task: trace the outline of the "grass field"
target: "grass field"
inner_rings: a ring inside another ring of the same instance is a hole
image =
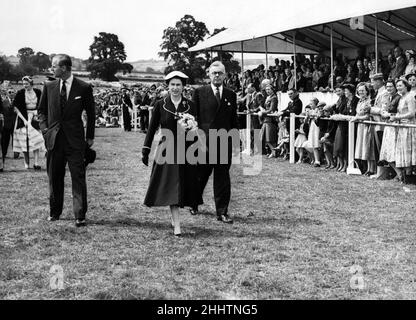
[[[291,165],[283,160],[263,159],[263,171],[257,176],[242,176],[240,166],[232,169],[232,201],[229,209],[236,222],[232,226],[216,222],[211,181],[206,191],[202,215],[192,216],[185,210],[181,210],[183,238],[173,238],[168,208],[147,208],[142,205],[151,169],[141,165],[139,156],[144,135],[139,133],[125,133],[118,129],[97,129],[95,148],[99,154],[96,162],[88,168],[89,207],[87,228],[74,228],[69,178],[67,175],[65,207],[62,221],[48,224],[48,193],[46,172],[24,171],[23,159],[7,159],[4,173],[0,175],[0,299],[416,299],[416,293],[416,217],[416,192],[405,193],[398,182],[370,180],[362,176],[349,176],[306,165]],[[50,286],[51,267],[55,265],[62,266],[64,274],[63,290],[52,290]]]

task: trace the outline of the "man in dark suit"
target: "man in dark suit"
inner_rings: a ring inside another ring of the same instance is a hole
[[[228,216],[228,209],[231,193],[231,187],[229,170],[231,165],[232,151],[232,147],[228,140],[221,143],[227,143],[226,150],[229,153],[224,157],[217,139],[215,145],[210,146],[210,130],[217,132],[222,129],[229,133],[234,129],[235,134],[239,137],[237,113],[237,100],[236,93],[224,87],[223,84],[226,74],[224,65],[220,62],[216,61],[209,67],[209,76],[212,84],[196,89],[193,98],[196,110],[199,128],[203,130],[207,139],[208,152],[206,154],[207,164],[198,164],[200,195],[199,203],[202,203],[202,195],[210,176],[214,171],[214,195],[217,215],[217,219],[225,223],[233,223],[232,219]],[[198,214],[198,208],[191,209],[192,214]],[[234,142],[234,148],[239,148],[239,140]]]
[[[49,180],[50,202],[50,215],[47,221],[55,221],[59,219],[63,208],[65,167],[68,162],[72,182],[73,208],[76,221],[75,226],[80,227],[86,225],[85,218],[87,210],[87,197],[86,178],[84,158],[86,147],[91,147],[94,142],[95,118],[95,108],[92,87],[88,84],[74,77],[71,72],[72,63],[70,57],[64,54],[55,55],[52,61],[52,70],[57,80],[49,82],[44,85],[38,112],[40,123],[40,128],[44,136],[47,150],[47,168]],[[88,118],[87,123],[86,138],[81,114],[85,110]]]
[[[301,113],[303,108],[303,104],[299,97],[299,93],[296,89],[292,89],[288,91],[288,95],[291,100],[289,103],[287,108],[277,113],[279,114],[276,115],[284,117],[285,118],[287,131],[290,132],[290,114],[294,112],[297,116]],[[299,129],[300,125],[300,123],[299,118],[296,118],[295,123],[295,129]]]
[[[390,73],[390,78],[394,79],[395,80],[399,78],[404,74],[407,65],[405,56],[404,56],[402,48],[398,46],[397,45],[394,49],[394,51],[395,61],[394,66]]]

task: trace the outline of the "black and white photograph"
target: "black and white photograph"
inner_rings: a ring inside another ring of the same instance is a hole
[[[316,0],[204,1],[194,0],[160,1],[108,0],[0,0],[0,42],[0,300],[151,300],[150,318],[166,317],[175,319],[225,316],[263,317],[262,301],[309,300],[415,300],[416,296],[416,0]]]

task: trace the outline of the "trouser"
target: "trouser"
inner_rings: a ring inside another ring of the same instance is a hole
[[[13,132],[13,128],[9,129],[10,128],[3,128],[3,130],[1,134],[1,147],[3,159],[4,160],[7,154],[8,149],[10,142],[11,139],[12,141]]]
[[[139,116],[140,114],[140,129],[143,130],[147,130],[149,126],[149,111],[147,110],[141,110]]]
[[[213,171],[214,173],[214,197],[216,209],[216,212],[218,216],[227,214],[231,195],[231,186],[229,170],[230,170],[230,164],[204,164],[202,165],[198,165],[199,176],[200,198],[200,203],[202,203],[202,196],[205,188],[208,182],[210,176]]]
[[[86,177],[84,159],[85,147],[78,150],[71,147],[68,142],[63,131],[59,131],[56,137],[55,145],[53,151],[48,151],[47,158],[47,169],[49,181],[50,201],[50,215],[54,217],[58,217],[62,214],[64,195],[64,187],[65,169],[67,162],[68,164],[72,182],[73,208],[75,219],[84,220],[87,210],[87,198]]]

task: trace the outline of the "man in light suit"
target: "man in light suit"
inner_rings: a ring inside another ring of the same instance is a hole
[[[72,65],[71,58],[64,54],[55,55],[52,61],[52,70],[57,80],[46,83],[44,86],[38,110],[41,130],[44,136],[47,150],[47,169],[49,180],[50,202],[50,215],[47,221],[54,221],[59,220],[63,208],[65,167],[68,162],[72,182],[73,208],[77,227],[81,227],[86,225],[85,219],[87,210],[87,198],[86,177],[84,159],[86,147],[91,147],[94,142],[95,118],[95,108],[92,87],[85,82],[73,77],[71,70]],[[88,118],[86,136],[81,115],[84,109]]]
[[[216,61],[209,67],[209,76],[211,80],[211,84],[196,89],[194,95],[193,100],[195,104],[199,128],[203,130],[207,138],[208,153],[206,154],[207,164],[198,164],[200,195],[199,203],[202,203],[202,195],[211,174],[214,173],[214,194],[217,217],[218,220],[225,223],[232,223],[233,221],[228,214],[228,208],[231,195],[231,186],[229,170],[231,165],[232,151],[232,147],[228,143],[228,154],[226,163],[221,162],[220,146],[216,145],[216,150],[211,149],[209,145],[209,129],[217,130],[224,129],[228,132],[234,128],[238,134],[237,101],[236,93],[224,87],[223,84],[226,74],[224,65],[220,62]],[[215,163],[211,163],[209,154],[216,154],[215,158]],[[190,214],[198,214],[198,208],[193,208]]]

